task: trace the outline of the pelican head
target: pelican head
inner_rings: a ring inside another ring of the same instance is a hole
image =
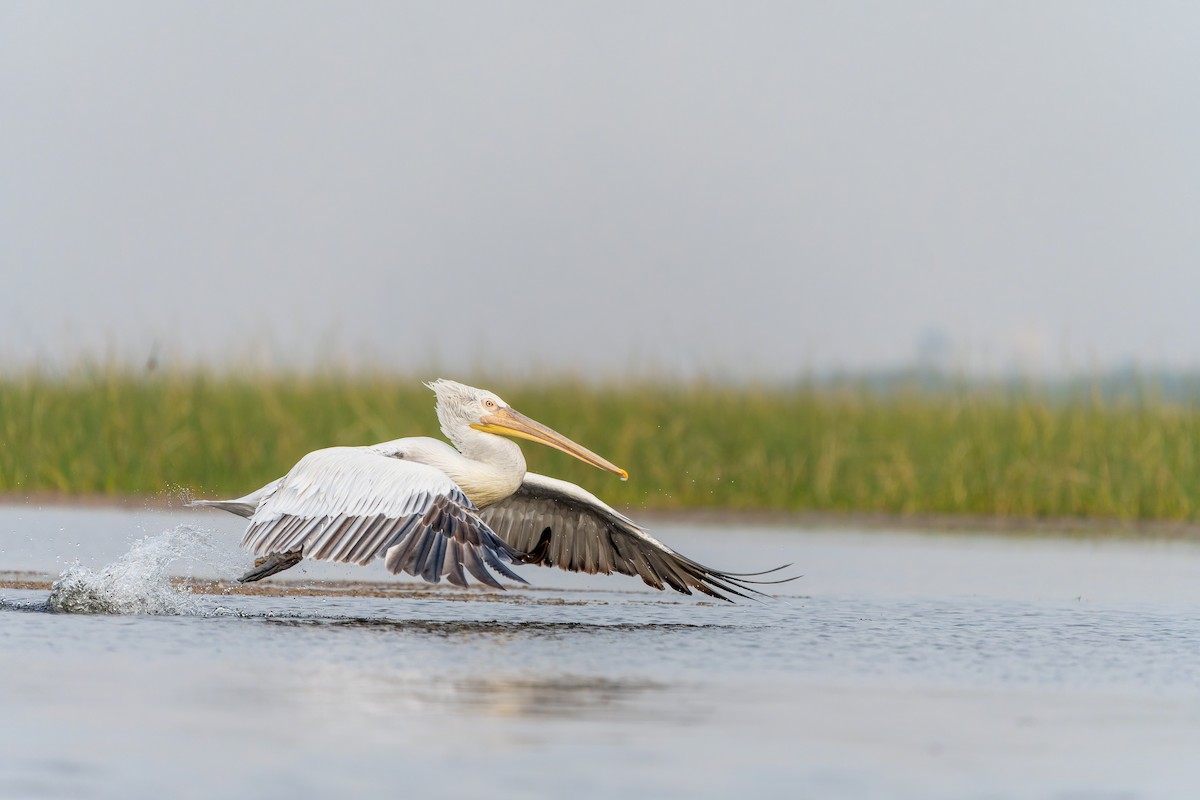
[[[425,385],[437,395],[436,411],[443,431],[457,446],[462,439],[461,432],[468,428],[486,433],[525,439],[543,444],[566,453],[597,468],[616,474],[624,481],[628,478],[627,472],[575,442],[513,409],[495,393],[444,379],[439,379]]]

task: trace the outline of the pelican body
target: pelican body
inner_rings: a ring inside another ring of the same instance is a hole
[[[766,573],[732,573],[715,570],[684,557],[646,533],[626,517],[575,484],[528,472],[521,447],[510,437],[526,439],[558,449],[625,480],[626,471],[553,430],[517,412],[494,393],[445,379],[426,384],[436,394],[436,414],[450,444],[428,437],[410,437],[363,447],[332,447],[308,453],[284,477],[235,500],[196,500],[190,505],[220,508],[250,519],[241,545],[259,557],[256,567],[239,580],[257,581],[308,558],[365,565],[381,557],[390,573],[407,573],[435,583],[444,577],[456,585],[467,586],[466,572],[491,587],[504,588],[492,573],[526,584],[509,564],[555,566],[569,571],[640,576],[647,585],[691,594],[693,590],[725,600],[762,593],[748,585],[768,582],[750,579]]]

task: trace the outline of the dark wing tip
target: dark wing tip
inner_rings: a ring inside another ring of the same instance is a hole
[[[765,599],[774,600],[774,596],[753,587],[787,583],[803,577],[799,575],[775,580],[756,580],[746,577],[770,574],[791,566],[790,564],[757,573],[733,573],[716,570],[678,555],[678,565],[685,574],[692,578],[691,586],[706,594],[730,602],[735,602],[722,593],[760,602]]]
[[[761,571],[740,573],[728,572],[722,574],[734,578],[743,579],[762,576],[778,572],[784,569],[790,568],[793,564],[789,563],[777,567]],[[785,582],[789,580],[793,580],[802,576],[794,576],[794,577],[772,582]]]

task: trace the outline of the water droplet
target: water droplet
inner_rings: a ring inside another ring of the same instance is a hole
[[[143,537],[134,542],[129,552],[95,573],[77,561],[65,570],[53,584],[48,602],[55,611],[71,613],[202,615],[210,613],[186,587],[176,585],[168,571],[170,566],[182,559],[201,559],[211,562],[218,552],[206,531],[187,524],[183,524],[157,534]]]

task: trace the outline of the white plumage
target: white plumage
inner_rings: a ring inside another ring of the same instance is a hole
[[[308,558],[365,565],[380,557],[389,571],[466,586],[464,569],[482,583],[503,588],[488,569],[524,583],[505,563],[526,563],[591,573],[636,575],[655,589],[667,586],[689,595],[693,589],[723,599],[759,592],[749,586],[752,575],[716,571],[678,554],[593,495],[571,483],[526,472],[524,457],[516,443],[502,436],[525,438],[559,449],[625,479],[626,472],[556,432],[514,411],[495,394],[441,379],[429,385],[437,395],[437,412],[442,429],[456,447],[425,437],[411,437],[365,447],[332,447],[307,454],[282,478],[237,500],[195,501],[192,505],[217,507],[251,519],[241,545],[262,559],[242,580],[258,580]]]

